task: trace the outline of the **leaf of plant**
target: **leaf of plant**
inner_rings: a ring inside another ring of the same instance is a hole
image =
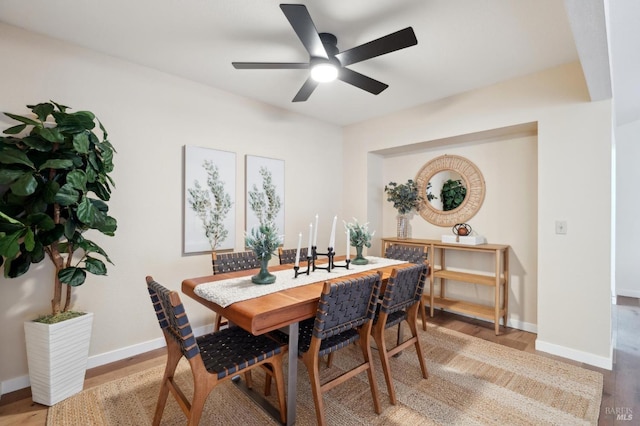
[[[105,264],[101,260],[89,257],[88,256],[85,260],[86,271],[96,275],[107,275],[107,270]]]
[[[49,101],[58,108],[60,112],[64,113],[69,107],[55,102],[53,101]]]
[[[46,161],[40,166],[39,170],[41,171],[49,168],[54,169],[61,169],[63,170],[71,168],[73,165],[73,161],[66,159],[51,159]]]
[[[26,231],[24,229],[10,234],[7,234],[0,239],[0,255],[12,260],[20,251],[20,240]]]
[[[73,170],[67,174],[66,180],[68,184],[72,185],[73,187],[78,189],[82,191],[86,191],[86,182],[87,184],[86,174],[81,170]]]
[[[22,142],[26,145],[39,151],[44,152],[48,152],[52,150],[53,144],[49,141],[41,137],[37,136],[27,136],[22,138]]]
[[[42,124],[41,123],[30,118],[5,112],[4,114],[9,117],[20,122],[24,123],[28,125],[38,126],[42,126]]]
[[[64,234],[68,240],[72,239],[76,231],[77,226],[76,222],[72,219],[69,219],[65,222],[64,227]]]
[[[56,226],[53,220],[48,214],[44,213],[35,213],[27,216],[27,224],[35,225],[42,230],[47,231],[52,229]]]
[[[109,263],[113,264],[110,259],[106,253],[103,249],[93,242],[88,240],[84,240],[79,244],[82,249],[87,253],[97,253],[102,255]]]
[[[70,184],[65,184],[60,188],[55,197],[55,202],[63,206],[67,206],[72,205],[78,202],[80,195],[78,191]]]
[[[29,228],[27,228],[27,231],[24,237],[24,238],[23,242],[27,251],[30,252],[34,249],[35,245],[35,239],[33,231]]]
[[[81,222],[90,226],[93,226],[96,222],[100,222],[99,216],[103,214],[85,197],[78,205],[77,210],[77,216],[80,221]]]
[[[36,127],[34,129],[34,133],[39,135],[46,140],[53,143],[59,143],[64,141],[64,136],[58,128]]]
[[[9,128],[3,131],[5,132],[2,133],[9,134],[17,134],[21,132],[26,128],[26,124],[21,124]]]
[[[30,266],[32,262],[32,258],[29,253],[22,253],[17,257],[9,260],[5,266],[5,276],[12,278],[18,277],[24,274],[28,271]]]
[[[27,107],[31,109],[33,113],[37,115],[40,120],[44,122],[51,113],[53,112],[54,108],[52,104],[48,103],[40,103],[36,105],[27,105]]]
[[[36,169],[34,165],[24,152],[18,149],[10,148],[4,148],[0,153],[0,163],[7,164],[22,164],[28,166],[32,169]]]
[[[86,277],[86,272],[80,268],[74,267],[69,267],[64,269],[63,269],[58,272],[58,277],[61,282],[69,285],[74,287],[82,285],[85,281]]]
[[[32,263],[38,263],[43,260],[45,255],[44,248],[41,242],[37,240],[36,239],[35,244],[35,245],[32,251],[31,252],[31,259]]]
[[[20,178],[25,172],[22,170],[0,169],[0,185],[6,185],[10,184]]]
[[[74,134],[73,139],[73,144],[74,148],[78,153],[83,154],[87,154],[89,151],[89,140],[88,136],[86,132],[81,132],[83,133],[78,133]]]
[[[56,224],[53,230],[40,232],[37,234],[37,238],[43,246],[47,246],[58,240],[62,237],[64,230],[64,226],[61,224]]]
[[[59,183],[54,181],[49,181],[44,184],[42,195],[42,201],[48,204],[54,204],[56,195],[60,189]]]
[[[11,191],[16,195],[21,196],[28,196],[34,193],[38,187],[38,183],[31,173],[26,173],[12,184],[10,186]]]

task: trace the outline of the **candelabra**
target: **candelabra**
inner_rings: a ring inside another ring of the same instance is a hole
[[[307,267],[303,270],[299,265],[293,267],[295,275],[294,278],[304,274],[309,275],[313,272],[319,269],[329,272],[335,268],[344,268],[348,269],[351,262],[350,259],[346,259],[344,264],[336,264],[334,260],[335,258],[335,253],[332,247],[328,248],[326,253],[319,253],[316,246],[312,246],[308,254],[312,254],[307,256]],[[328,260],[325,266],[318,266],[316,263],[318,256],[326,256]]]
[[[310,266],[312,262],[312,256],[308,256],[306,257],[307,261],[307,265],[306,269],[302,270],[300,270],[300,265],[294,266],[294,270],[295,274],[294,278],[297,278],[299,274],[300,275],[304,274],[309,275],[310,273]]]
[[[327,270],[329,273],[333,267],[333,259],[336,253],[333,251],[333,247],[328,247],[327,252],[323,253],[318,252],[316,246],[312,246],[312,260],[311,258],[312,266],[312,271],[315,271],[317,269]],[[328,261],[327,266],[323,267],[317,266],[316,263],[318,256],[327,256]]]

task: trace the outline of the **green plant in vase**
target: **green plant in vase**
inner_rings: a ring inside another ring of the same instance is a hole
[[[251,281],[256,284],[270,284],[276,281],[275,275],[269,273],[268,268],[268,264],[271,257],[276,251],[279,246],[282,242],[282,237],[277,234],[277,228],[272,222],[252,229],[245,237],[245,245],[251,249],[255,253],[261,264],[261,269],[257,275],[252,276]]]
[[[345,229],[349,231],[350,245],[356,248],[356,258],[351,261],[352,264],[359,265],[363,265],[368,263],[368,260],[362,255],[363,247],[371,248],[371,240],[376,231],[370,232],[368,228],[368,223],[363,224],[359,224],[356,218],[354,218],[355,223],[344,223]]]
[[[408,227],[408,220],[407,215],[413,210],[418,210],[423,200],[423,196],[419,195],[417,183],[410,178],[405,184],[398,184],[395,182],[391,182],[383,188],[387,196],[387,201],[393,202],[393,207],[398,211],[397,224],[397,234],[398,238],[406,238],[409,236]],[[429,193],[428,197],[429,201],[433,196]]]

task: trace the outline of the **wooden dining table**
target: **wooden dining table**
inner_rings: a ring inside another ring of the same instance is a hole
[[[399,265],[384,266],[366,271],[362,271],[337,278],[333,278],[324,271],[316,271],[311,273],[318,278],[313,283],[287,289],[250,299],[233,303],[228,306],[223,307],[194,293],[196,286],[206,283],[212,283],[229,279],[254,275],[260,270],[254,269],[185,279],[182,283],[182,292],[189,297],[226,318],[233,324],[239,326],[255,335],[261,334],[280,329],[286,330],[289,336],[288,362],[287,399],[287,425],[295,424],[296,412],[298,335],[298,322],[315,317],[319,299],[325,281],[338,281],[379,272],[382,274],[382,281],[383,289],[394,268],[402,268],[413,264],[403,263]],[[278,271],[290,269],[293,276],[293,264],[270,266],[269,271]],[[275,408],[261,404],[271,414],[276,415]],[[341,259],[336,256],[336,261]]]

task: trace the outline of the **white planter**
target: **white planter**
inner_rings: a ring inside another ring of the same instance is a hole
[[[79,317],[51,325],[31,321],[24,322],[29,373],[33,402],[51,406],[73,395],[82,391],[87,364],[93,317],[93,313],[88,313]]]

